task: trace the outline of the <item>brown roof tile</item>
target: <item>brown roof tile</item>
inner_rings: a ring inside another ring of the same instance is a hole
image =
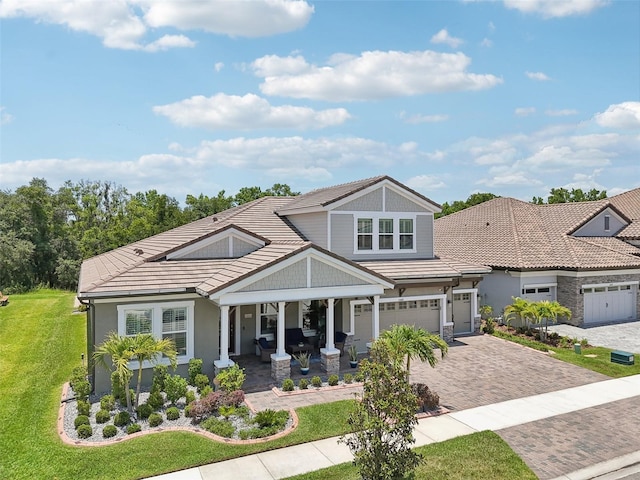
[[[485,274],[490,273],[491,269],[481,265],[473,265],[459,260],[448,258],[433,258],[435,259],[413,260],[367,261],[361,262],[357,262],[362,266],[386,277],[397,281],[408,280],[422,280],[430,278],[457,277],[461,275],[480,274]]]

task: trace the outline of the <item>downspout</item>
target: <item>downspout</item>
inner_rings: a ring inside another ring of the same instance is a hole
[[[79,302],[83,305],[88,306],[87,312],[86,329],[86,361],[88,376],[88,380],[91,385],[91,392],[95,394],[95,384],[94,380],[95,376],[95,364],[93,360],[93,356],[95,345],[95,305],[92,301],[83,302],[82,299],[78,298]]]

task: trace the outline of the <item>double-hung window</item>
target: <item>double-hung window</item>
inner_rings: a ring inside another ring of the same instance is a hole
[[[183,301],[181,302],[173,302],[149,304],[118,305],[118,334],[122,336],[134,336],[140,334],[150,334],[159,339],[170,339],[174,341],[177,353],[177,364],[188,363],[189,359],[194,357],[194,301]],[[144,363],[145,368],[153,365]]]
[[[415,234],[415,217],[411,218],[406,218],[406,214],[382,214],[378,216],[364,217],[357,217],[356,222],[356,236],[355,253],[372,253],[393,252],[404,253],[415,252],[416,247]]]

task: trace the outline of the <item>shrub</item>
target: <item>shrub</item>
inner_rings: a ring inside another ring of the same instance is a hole
[[[262,428],[252,428],[239,431],[239,436],[242,440],[259,438],[263,438],[272,435],[278,432],[273,428],[260,429]]]
[[[167,420],[177,420],[180,416],[180,411],[177,407],[173,406],[174,407],[170,407],[166,410],[166,414]]]
[[[202,374],[202,370],[203,360],[198,358],[193,358],[189,360],[188,369],[188,381],[189,385],[196,386],[196,378],[198,375]]]
[[[201,392],[199,392],[201,398],[208,396],[208,395],[214,391],[212,387],[209,385],[205,387],[204,387]]]
[[[112,393],[115,399],[120,400],[124,400],[124,390],[120,382],[119,375],[115,371],[111,373],[111,385]]]
[[[90,425],[90,421],[88,416],[86,415],[79,415],[75,418],[74,422],[74,426],[76,430],[82,425]]]
[[[192,404],[190,404],[185,407],[184,412],[185,417],[191,417]]]
[[[77,411],[78,415],[82,415],[89,416],[90,414],[90,410],[91,406],[88,402],[80,400],[77,403]]]
[[[245,419],[245,420],[249,418],[250,414],[249,408],[248,407],[243,405],[244,406],[236,407],[235,411],[235,415],[238,417]]]
[[[117,433],[117,429],[115,425],[106,425],[103,429],[103,437],[105,438],[109,438],[114,437]]]
[[[322,379],[318,376],[313,376],[311,382],[312,386],[318,388],[322,386]]]
[[[165,386],[165,380],[168,374],[168,369],[167,365],[162,364],[158,364],[154,366],[153,372],[153,376],[151,392],[159,392],[164,390]]]
[[[349,373],[345,373],[347,374],[344,374],[343,380],[345,384],[351,384],[353,381],[353,375]]]
[[[238,407],[242,403],[244,402],[244,391],[240,390],[236,390],[229,393],[223,392],[222,401],[222,405],[230,405]]]
[[[82,424],[84,425],[80,425],[77,429],[77,433],[80,438],[85,439],[91,437],[93,433],[92,427],[88,424]]]
[[[87,376],[87,368],[82,366],[76,366],[72,371],[71,378],[70,376],[69,382],[70,386],[75,390],[75,386],[78,382],[86,380]]]
[[[267,429],[272,428],[276,431],[282,430],[285,426],[289,418],[289,412],[285,410],[273,411],[275,410],[267,409],[257,413],[254,418],[254,422],[262,429]]]
[[[485,323],[483,327],[483,331],[488,334],[493,334],[495,330],[495,320],[490,317],[485,320]]]
[[[580,340],[580,343],[582,347],[587,347],[588,345],[588,340],[586,338],[582,338],[584,339]]]
[[[221,415],[226,418],[229,418],[230,416],[235,414],[236,408],[235,406],[229,406],[221,405],[218,410],[220,415]]]
[[[339,379],[338,375],[334,374],[331,374],[328,379],[328,383],[330,386],[334,386],[338,385]]]
[[[144,404],[140,404],[136,409],[136,412],[139,419],[145,419],[149,418],[152,413],[154,413],[154,410],[152,406],[147,403],[142,403]]]
[[[435,392],[431,390],[429,390],[425,396],[424,400],[424,404],[427,409],[431,410],[436,409],[439,405],[439,395]]]
[[[216,418],[212,417],[204,421],[201,425],[206,430],[219,436],[227,438],[231,438],[235,432],[235,428],[231,422],[227,420],[220,420]]]
[[[197,374],[194,380],[194,386],[196,386],[197,390],[199,393],[207,386],[209,386],[209,379],[207,375],[203,374]]]
[[[91,385],[87,380],[82,380],[76,382],[73,389],[76,397],[79,401],[80,400],[86,401],[88,397],[91,392]]]
[[[150,414],[148,418],[148,422],[150,427],[156,427],[163,423],[163,418],[161,414],[155,412]]]
[[[428,410],[432,410],[437,408],[439,404],[439,398],[438,394],[429,389],[428,385],[422,383],[411,384],[411,388],[418,401],[418,405],[423,408]]]
[[[208,395],[194,402],[189,405],[189,415],[197,422],[198,422],[214,413],[216,411],[222,406],[233,406],[238,407],[244,400],[244,392],[241,390],[228,393],[223,391],[212,392]]]
[[[105,395],[101,398],[100,402],[100,406],[102,410],[112,411],[115,407],[115,399],[113,395]]]
[[[286,392],[293,391],[294,389],[294,383],[292,379],[288,378],[284,380],[282,384],[282,390]]]
[[[97,412],[95,416],[96,420],[96,422],[101,424],[107,422],[111,419],[110,412],[107,410],[102,409]]]
[[[359,372],[355,374],[354,379],[357,382],[363,382],[364,380],[364,374],[363,372]]]
[[[246,377],[244,370],[235,364],[230,367],[224,369],[215,377],[215,381],[219,384],[222,389],[229,392],[241,390]]]
[[[136,433],[141,431],[141,427],[138,423],[135,423],[128,425],[126,430],[127,432],[127,434],[131,434]]]
[[[162,393],[158,391],[153,391],[149,396],[146,403],[154,410],[152,411],[157,411],[161,409],[164,405],[165,401],[164,397]]]
[[[309,382],[308,380],[303,378],[299,380],[298,387],[300,390],[304,390],[308,388]]]
[[[128,424],[130,421],[130,415],[128,411],[119,411],[114,417],[114,425],[121,427]]]
[[[194,391],[192,390],[188,390],[185,396],[186,403],[187,405],[191,403],[196,400],[196,396]]]
[[[187,381],[183,378],[178,375],[169,375],[165,380],[165,391],[168,402],[169,401],[174,405],[180,398],[185,396],[187,391]]]

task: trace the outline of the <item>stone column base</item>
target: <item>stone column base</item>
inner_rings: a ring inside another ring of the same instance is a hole
[[[339,374],[340,366],[340,350],[336,349],[321,349],[321,367],[328,375]]]
[[[281,383],[285,379],[290,378],[291,374],[291,356],[287,354],[282,356],[277,356],[277,354],[271,354],[271,376],[276,382]]]
[[[474,333],[478,334],[480,331],[482,320],[480,316],[476,316],[475,318],[474,316]]]
[[[454,339],[454,325],[452,324],[447,324],[449,325],[444,325],[443,330],[443,340],[448,343],[452,343]]]

